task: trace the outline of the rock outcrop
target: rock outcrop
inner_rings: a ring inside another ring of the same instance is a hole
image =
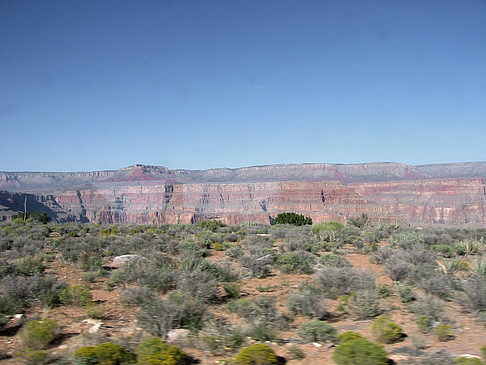
[[[267,223],[280,212],[291,211],[311,216],[315,221],[334,219],[345,221],[349,217],[365,213],[375,222],[405,222],[413,224],[435,223],[480,225],[486,223],[486,162],[456,164],[412,166],[396,163],[378,163],[343,165],[319,164],[276,165],[231,169],[194,170],[170,170],[165,167],[138,165],[114,171],[67,173],[0,173],[0,188],[12,191],[35,192],[35,200],[50,208],[54,217],[58,213],[60,220],[74,220],[105,224],[118,223],[138,223],[149,224],[172,223],[189,223],[204,219],[216,218],[231,223],[254,221]],[[4,202],[0,201],[5,211],[17,211]]]

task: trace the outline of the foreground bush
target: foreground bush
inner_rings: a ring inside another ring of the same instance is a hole
[[[191,358],[176,346],[170,345],[155,336],[142,342],[138,347],[136,351],[137,355],[137,364],[150,365],[182,365],[190,363]]]
[[[332,358],[337,365],[384,365],[388,364],[387,354],[381,345],[376,344],[357,334],[357,336],[350,335],[344,338],[340,337],[341,344],[335,348]]]
[[[88,304],[92,299],[92,295],[88,287],[81,286],[75,285],[77,286],[69,286],[62,290],[59,297],[61,302],[64,304],[79,306],[83,306]]]
[[[164,338],[171,329],[177,328],[200,329],[202,325],[203,320],[206,310],[206,306],[194,298],[187,294],[176,291],[169,294],[165,300],[156,299],[145,304],[137,314],[138,322],[140,326],[147,330],[150,334]]]
[[[264,344],[256,344],[243,348],[238,354],[235,359],[235,365],[270,365],[277,364],[277,357],[272,349],[268,346]]]
[[[374,320],[372,326],[372,332],[378,341],[383,343],[387,343],[387,344],[396,342],[402,339],[402,327],[394,323],[389,317],[385,315],[381,315]]]
[[[78,365],[94,365],[98,364],[103,365],[108,365],[131,364],[135,363],[135,355],[127,351],[116,343],[106,342],[95,346],[87,346],[77,349],[74,354],[76,360]]]
[[[27,350],[20,351],[16,353],[16,355],[24,364],[29,365],[39,365],[47,363],[48,353],[46,350],[26,349]]]
[[[325,321],[318,320],[314,320],[300,325],[297,331],[298,335],[308,342],[335,342],[336,340],[337,330],[332,326]]]
[[[39,349],[39,350],[44,348],[57,336],[59,325],[58,327],[57,321],[50,319],[46,319],[42,320],[34,320],[29,322],[23,326],[19,333],[19,335],[21,342],[26,348]]]

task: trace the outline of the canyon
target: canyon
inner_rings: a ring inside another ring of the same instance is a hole
[[[52,220],[87,222],[99,224],[135,224],[192,223],[206,219],[218,219],[231,224],[254,221],[268,224],[278,213],[291,211],[311,217],[314,221],[337,220],[345,223],[348,219],[364,213],[375,223],[436,224],[480,226],[486,224],[486,162],[473,162],[412,166],[398,162],[354,164],[285,164],[247,167],[234,169],[226,168],[199,170],[169,169],[165,167],[139,164],[117,170],[85,172],[0,172],[0,220],[8,221],[26,205],[29,211],[45,212]]]

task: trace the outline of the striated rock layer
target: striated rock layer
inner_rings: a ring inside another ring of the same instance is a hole
[[[217,218],[229,223],[252,221],[267,223],[280,212],[291,211],[310,216],[316,221],[335,219],[345,222],[348,218],[365,212],[375,223],[407,222],[413,224],[436,223],[482,225],[486,223],[486,163],[477,163],[413,166],[394,163],[343,165],[320,164],[278,165],[232,169],[218,169],[197,171],[185,170],[170,170],[164,167],[137,165],[116,171],[107,171],[84,173],[0,173],[0,186],[6,190],[36,191],[37,200],[44,200],[56,208],[56,214],[62,219],[108,224],[115,223],[140,223],[149,224],[172,223],[189,223],[204,219]],[[16,211],[3,201],[3,217],[0,209],[0,219],[8,219],[7,211]]]

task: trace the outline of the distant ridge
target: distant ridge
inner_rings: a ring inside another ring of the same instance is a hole
[[[345,164],[311,163],[266,165],[235,168],[218,168],[202,170],[175,169],[171,170],[166,167],[160,166],[137,164],[117,170],[94,171],[88,172],[0,172],[0,189],[10,191],[29,191],[59,189],[103,183],[130,181],[160,181],[174,184],[195,183],[226,183],[296,181],[303,182],[338,181],[342,183],[373,182],[454,178],[486,178],[486,162],[469,162],[419,165],[415,166],[394,162],[371,162],[373,163]]]

